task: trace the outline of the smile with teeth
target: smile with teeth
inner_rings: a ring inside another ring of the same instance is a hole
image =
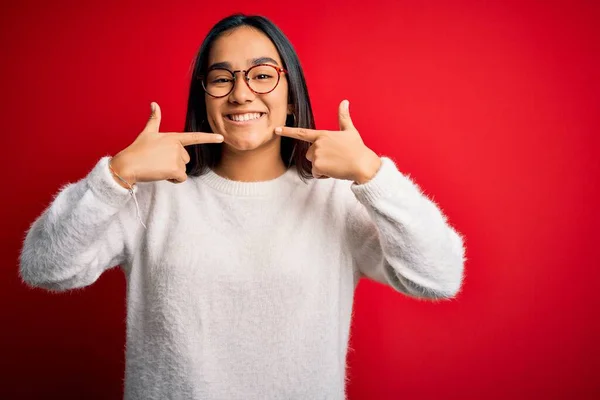
[[[248,121],[258,119],[264,115],[266,113],[247,113],[243,114],[230,114],[226,117],[230,120],[240,122]]]

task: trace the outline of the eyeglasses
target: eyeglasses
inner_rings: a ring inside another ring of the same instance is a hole
[[[224,97],[230,94],[233,90],[236,79],[236,73],[244,71],[245,81],[250,90],[257,94],[266,94],[273,91],[278,85],[282,73],[287,73],[287,70],[270,64],[258,64],[246,70],[238,70],[232,71],[225,68],[216,68],[212,69],[205,75],[198,76],[206,93],[213,97],[218,98]]]

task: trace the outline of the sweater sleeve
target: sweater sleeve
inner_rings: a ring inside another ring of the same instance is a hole
[[[130,219],[129,214],[136,212],[130,192],[115,181],[108,168],[110,157],[106,156],[100,159],[86,177],[77,182],[65,185],[55,196],[52,202],[32,224],[26,234],[20,256],[20,275],[23,281],[30,286],[43,288],[54,291],[60,291],[87,286],[95,282],[104,271],[125,261],[127,256],[127,244],[137,227],[135,217]],[[134,193],[138,193],[138,185],[134,185]]]
[[[437,300],[454,298],[458,293],[463,279],[465,252],[462,236],[448,224],[446,217],[434,202],[424,195],[418,186],[408,176],[401,173],[389,158],[382,157],[382,165],[371,181],[360,185],[354,183],[350,186],[358,202],[349,216],[347,233],[357,275],[366,276],[375,281],[389,285],[398,291],[415,298]]]

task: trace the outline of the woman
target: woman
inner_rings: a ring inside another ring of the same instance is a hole
[[[347,100],[341,103],[339,113],[340,131],[315,131],[312,111],[300,63],[291,44],[275,25],[263,17],[235,15],[218,22],[204,41],[198,55],[191,84],[185,133],[160,133],[161,109],[153,102],[151,119],[133,143],[114,157],[103,157],[85,178],[64,188],[28,231],[21,256],[21,276],[28,285],[59,291],[91,285],[105,270],[120,264],[127,278],[127,337],[125,397],[131,399],[341,399],[345,398],[345,365],[354,289],[363,275],[413,297],[425,299],[451,299],[458,293],[463,277],[464,250],[462,237],[448,224],[444,215],[390,159],[378,156],[364,144],[351,120]]]

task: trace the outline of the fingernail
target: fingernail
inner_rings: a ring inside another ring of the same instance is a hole
[[[275,127],[275,132],[277,133],[281,133],[283,129],[281,127],[277,127],[276,129]]]
[[[349,100],[345,100],[345,106],[346,110],[349,110]]]
[[[224,142],[224,137],[222,135],[218,135],[216,138],[217,140],[222,142],[223,140]]]
[[[155,104],[153,101],[151,104],[151,110],[154,114],[156,108]]]

